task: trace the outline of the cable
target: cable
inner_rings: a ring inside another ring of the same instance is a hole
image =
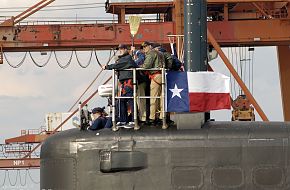
[[[245,86],[249,87],[247,88],[250,89],[250,84],[249,84],[250,82],[249,78],[250,74],[250,60],[249,58],[251,57],[248,57],[249,53],[248,52],[248,47],[245,46],[245,51],[244,49],[245,53],[245,61],[246,59],[245,63],[246,61],[245,68],[245,84],[247,83],[248,85]]]
[[[252,59],[251,57],[252,62],[251,67],[252,65],[252,93],[254,96],[254,48],[252,48],[253,52],[252,53]]]
[[[241,58],[242,54],[242,50],[240,46],[239,49],[239,65],[238,63],[240,70],[240,77],[243,81],[243,71],[242,68],[243,70],[242,65],[242,61],[241,63],[242,56]],[[240,86],[239,87],[239,95],[243,94],[242,93],[242,90]]]
[[[231,52],[233,59],[233,66],[238,73],[237,68],[236,60],[237,58],[236,52],[234,52],[234,50],[236,51],[236,46],[235,49],[232,48],[232,47],[231,48]],[[234,78],[233,82],[234,88],[234,97],[235,99],[237,95],[236,88],[236,81]]]
[[[117,53],[115,52],[114,51],[113,56],[111,56],[113,49],[110,50],[110,51],[108,60],[105,65],[108,65],[109,63],[115,55]],[[99,60],[97,54],[95,50],[94,51],[96,60],[97,60],[98,65],[102,68],[102,65]]]
[[[105,78],[107,75],[105,74],[101,76],[100,77],[99,83],[105,83],[103,82]]]
[[[28,169],[28,174],[30,178],[31,181],[35,184],[39,184],[41,182],[39,181],[37,182],[33,180],[32,176],[31,175],[29,170]]]
[[[50,135],[52,135],[66,122],[79,110],[77,109],[69,116],[68,117],[68,118],[61,123],[58,127],[54,129]],[[31,156],[32,152],[34,153],[36,149],[37,150],[41,145],[42,143],[41,141],[38,145],[33,148],[30,152],[26,154],[23,158],[27,158],[27,157]],[[98,92],[98,88],[94,93],[89,96],[83,103],[82,105],[88,104],[86,103],[89,102]],[[108,83],[112,78],[112,76],[108,78],[103,84],[104,85]],[[72,58],[73,50],[70,58],[70,61],[68,62],[70,62]],[[114,52],[114,54],[108,62],[113,58],[116,52]],[[55,56],[57,61],[58,61],[57,58],[55,51],[54,52]],[[33,179],[31,177],[30,172],[29,175],[31,179],[32,181]],[[103,71],[102,69],[99,74]],[[93,80],[92,84],[94,82]],[[82,93],[85,94],[85,93],[86,92]],[[82,97],[81,95],[80,99]],[[78,103],[78,102],[79,101],[75,102]],[[71,106],[74,107],[74,106],[75,105]],[[71,107],[70,111],[72,109]],[[60,65],[59,62],[58,64]]]
[[[244,48],[242,45],[241,49],[241,53],[240,57],[241,55],[240,60],[241,74],[242,75],[241,78],[244,83],[244,77],[245,73],[244,66]]]
[[[244,46],[243,49],[243,58],[244,62],[243,60],[243,65],[244,79],[243,80],[246,86],[246,82],[247,70],[247,58],[246,54],[247,56],[246,52],[247,54],[246,50],[246,46]]]
[[[233,50],[233,52],[235,55],[235,62],[234,60],[235,66],[233,67],[235,67],[238,74],[239,76],[239,69],[238,71],[239,68],[237,63],[238,61],[237,48],[236,46]],[[235,80],[235,91],[236,95],[239,93],[236,93],[236,89],[239,88],[238,83],[237,85]]]
[[[230,60],[232,64],[232,56],[231,58],[230,56],[230,49],[228,46],[227,50],[227,54],[228,60]],[[230,80],[230,84],[231,94],[233,94],[232,91],[232,79],[231,72],[229,72]]]
[[[235,97],[234,91],[235,93],[235,86],[234,88],[235,83],[235,79],[233,77],[231,72],[230,71],[230,76],[231,88],[231,92],[233,97]],[[231,57],[231,62],[233,66],[234,64],[234,59],[233,54],[232,47],[229,47],[228,50],[229,57]]]
[[[71,107],[68,112],[71,112],[75,105],[78,104],[78,103],[80,100],[89,89],[98,78],[101,74],[103,70],[102,68],[94,79],[90,84],[81,95]]]
[[[79,60],[78,55],[76,51],[74,51],[75,53],[78,64],[83,68],[87,68],[90,64],[92,59],[92,55],[94,50],[92,50],[90,54],[90,57],[87,64],[86,65],[82,65],[80,61]]]
[[[43,67],[47,65],[50,60],[51,59],[52,51],[50,53],[48,58],[44,64],[39,64],[36,62],[32,56],[31,52],[29,50],[29,53],[30,57],[34,64],[38,67]]]
[[[6,182],[6,179],[7,175],[6,177],[7,170],[5,170],[4,173],[4,178],[3,182],[1,186],[2,188],[4,186]]]
[[[116,54],[116,51],[114,51],[113,50],[112,48],[110,51],[109,58],[105,65],[108,65],[113,58]],[[102,65],[99,60],[97,55],[96,51],[94,51],[96,60],[97,60],[98,65],[102,68]],[[112,50],[113,51],[114,52],[112,57],[111,53],[112,54]]]
[[[95,57],[96,55],[97,62],[99,65],[101,69],[97,75],[90,84],[81,95],[75,102],[71,107],[68,112],[71,112],[75,105],[78,104],[81,99],[84,95],[90,88],[95,82],[98,79],[102,72],[103,71],[102,66],[99,60],[98,59],[96,52],[97,51],[93,51],[95,52]],[[113,57],[112,55],[108,61],[107,64],[111,61],[114,56],[115,56],[116,52],[114,52]],[[110,50],[110,54],[111,56],[111,51]]]
[[[56,53],[54,50],[54,55],[56,60],[58,64],[62,69],[66,69],[70,64],[72,60],[73,55],[73,51],[72,50],[71,55],[68,62],[66,64],[62,65],[59,61],[57,57]]]
[[[106,64],[107,66],[109,64],[112,59],[116,54],[117,51],[114,51],[112,48],[110,51],[109,58]],[[112,57],[112,50],[114,52]]]
[[[28,169],[26,169],[25,172],[24,183],[22,183],[21,175],[20,174],[20,169],[19,172],[20,184],[21,186],[25,186],[27,182],[27,175]]]
[[[247,54],[247,58],[248,64],[247,62],[248,70],[248,88],[251,92],[250,88],[251,84],[251,75],[250,62],[251,62],[250,57],[249,47],[248,46],[246,50]]]
[[[106,65],[110,62],[113,49],[111,49],[109,53],[109,57],[107,62]]]
[[[8,170],[8,176],[9,182],[11,186],[15,186],[17,184],[18,178],[18,173],[17,171],[15,183],[12,183],[11,180],[10,175]]]
[[[243,73],[244,75],[243,71],[244,73],[242,61],[243,57],[243,47],[240,47],[239,50],[240,58],[239,67],[240,65],[241,78],[243,82]],[[241,95],[241,92],[240,93]]]
[[[27,54],[27,52],[25,52],[25,54],[21,61],[17,64],[16,65],[12,65],[9,61],[6,56],[6,54],[7,53],[3,52],[4,57],[8,64],[13,68],[19,68],[24,62],[26,58]]]
[[[96,51],[94,51],[95,57],[99,66],[102,68],[102,65],[99,60],[97,55]]]

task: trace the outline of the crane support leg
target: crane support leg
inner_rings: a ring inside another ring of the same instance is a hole
[[[277,46],[278,60],[279,64],[280,82],[281,87],[282,103],[283,107],[284,119],[286,121],[290,121],[290,85],[289,87],[290,79],[290,74],[289,76],[290,70],[290,46]]]
[[[174,9],[173,16],[173,20],[175,23],[175,34],[180,35],[184,34],[184,2],[179,0],[175,0],[174,3],[175,4]]]
[[[3,48],[1,44],[0,47],[0,64],[3,64]]]
[[[227,67],[235,79],[242,89],[245,94],[248,98],[251,103],[254,107],[264,122],[265,121],[269,121],[267,117],[249,90],[238,74],[235,69],[230,62],[215,39],[209,30],[207,30],[208,36],[207,34],[209,42],[213,45],[214,49],[216,50]]]
[[[11,17],[13,18],[7,20],[2,23],[0,23],[0,26],[12,26],[20,22],[31,15],[43,8],[55,1],[56,0],[43,0],[41,1],[29,8],[25,11],[14,17]]]

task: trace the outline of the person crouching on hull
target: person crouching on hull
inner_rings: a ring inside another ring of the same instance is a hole
[[[105,127],[107,122],[107,119],[104,114],[105,113],[104,110],[104,106],[103,108],[97,107],[96,109],[95,107],[92,111],[93,116],[93,120],[92,125],[87,129],[92,130],[97,130],[101,129]]]

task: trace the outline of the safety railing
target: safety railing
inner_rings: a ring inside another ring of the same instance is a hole
[[[18,25],[23,25],[21,26],[30,25],[65,25],[82,24],[117,24],[118,22],[119,21],[110,19],[94,20],[81,20],[73,19],[71,20],[29,20],[20,22]]]
[[[172,53],[172,54],[177,55],[177,56],[179,60],[183,60],[184,58],[184,35],[167,35],[167,36],[169,40]],[[176,53],[175,51],[176,49]],[[175,46],[177,47],[174,47]]]
[[[46,132],[46,127],[44,126],[42,126],[38,129],[33,129],[21,130],[21,136],[28,135],[34,135],[41,134],[45,132]]]
[[[119,129],[116,125],[116,99],[129,98],[133,98],[133,105],[134,111],[133,115],[134,121],[134,129],[136,130],[140,129],[140,127],[138,123],[137,103],[137,99],[155,98],[159,98],[160,99],[160,103],[162,102],[161,116],[162,118],[162,128],[165,129],[167,128],[166,118],[165,111],[165,68],[144,69],[142,68],[133,68],[131,69],[117,70],[118,71],[125,71],[123,70],[132,71],[133,73],[133,97],[127,97],[117,96],[116,93],[119,90],[116,90],[116,78],[115,74],[116,70],[115,69],[112,70],[112,87],[113,85],[112,94],[112,121],[113,125],[112,129],[113,131],[117,131]],[[136,72],[139,71],[161,71],[162,78],[161,85],[161,96],[154,97],[148,96],[138,96],[137,93],[137,85]]]
[[[279,19],[288,18],[288,14],[289,14],[287,10],[287,8],[282,8],[280,9],[275,9],[269,10],[270,15],[274,18]]]
[[[76,19],[72,19],[70,20],[28,20],[20,22],[16,25],[26,26],[34,25],[65,25],[84,24],[117,24],[119,23],[118,20],[110,19],[83,19],[85,20],[79,19],[81,20]],[[149,18],[147,19],[142,19],[141,22],[144,23],[157,23],[164,22],[164,20],[162,19]],[[3,19],[2,21],[0,18],[0,23],[6,21]],[[126,19],[125,23],[129,23],[128,19],[127,21]]]
[[[33,147],[29,144],[9,144],[11,145],[7,145],[4,147],[5,153],[21,152],[30,152],[32,148]]]
[[[35,144],[25,143],[18,143],[16,144],[0,144],[0,159],[5,158],[5,159],[10,158],[8,159],[20,158],[24,156],[32,150],[35,146]],[[40,150],[39,149],[30,157],[37,158],[38,158],[40,154]]]

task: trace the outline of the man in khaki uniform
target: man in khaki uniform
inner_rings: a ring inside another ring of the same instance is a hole
[[[152,48],[152,44],[149,42],[144,42],[142,45],[145,53],[145,57],[144,64],[141,66],[146,69],[158,68],[162,68],[164,64],[164,58],[161,53],[153,49]],[[162,78],[161,71],[149,71],[147,72],[151,81],[150,88],[150,96],[153,97],[161,96],[162,84]],[[162,104],[163,102],[156,98],[150,98],[150,113],[149,120],[148,124],[156,124],[158,118],[156,118],[156,113],[159,111],[163,112],[162,111]]]

